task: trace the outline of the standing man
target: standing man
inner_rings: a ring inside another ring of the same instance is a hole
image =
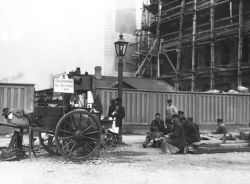
[[[170,99],[168,99],[167,102],[168,104],[166,108],[166,124],[168,125],[170,122],[171,124],[172,118],[173,115],[178,113],[177,108],[172,104],[172,100]]]
[[[118,143],[122,143],[122,120],[125,116],[125,111],[123,106],[122,105],[122,99],[120,98],[116,98],[115,102],[116,104],[115,110],[112,114],[112,116],[116,118],[116,127],[119,127],[118,138]]]
[[[115,99],[113,98],[110,99],[110,104],[108,110],[108,117],[112,117],[112,114],[115,110],[116,106]]]

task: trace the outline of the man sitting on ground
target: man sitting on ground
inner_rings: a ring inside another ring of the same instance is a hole
[[[217,119],[217,127],[215,131],[211,133],[216,134],[224,134],[224,135],[228,133],[227,129],[225,125],[226,124],[224,124],[222,119]]]
[[[239,135],[239,139],[242,140],[249,140],[250,142],[250,131],[249,133],[242,131],[241,131]],[[250,128],[250,121],[248,125]]]
[[[153,139],[159,138],[163,136],[164,129],[165,129],[164,125],[164,121],[160,118],[160,113],[156,113],[155,115],[155,119],[151,122],[150,132],[147,133],[147,136],[145,142],[143,143],[143,147],[146,148],[148,144],[149,144],[152,139],[153,141],[153,142],[152,146],[156,146],[156,141]]]
[[[199,125],[193,122],[193,117],[188,117],[187,120],[188,121],[193,124],[197,132],[197,141],[198,143],[201,139],[199,129]]]
[[[184,120],[184,118],[181,122],[183,126],[185,134],[185,135],[187,146],[191,146],[190,145],[195,142],[199,142],[200,140],[200,135],[195,125],[192,121]],[[181,116],[182,116],[186,119],[184,116],[184,112]]]
[[[177,113],[172,116],[172,132],[166,135],[165,136],[166,139],[165,140],[164,139],[161,147],[164,152],[167,152],[172,154],[179,153],[183,153],[186,142],[185,139],[185,135],[184,130],[182,125],[179,121]]]

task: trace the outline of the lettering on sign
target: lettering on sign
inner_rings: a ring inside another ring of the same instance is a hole
[[[54,78],[53,80],[53,84],[54,92],[63,93],[74,93],[74,80],[72,79],[55,78]]]

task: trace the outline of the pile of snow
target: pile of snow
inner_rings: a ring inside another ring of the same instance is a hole
[[[212,90],[204,91],[207,93],[220,93],[220,90],[214,89]]]
[[[214,89],[206,91],[204,92],[207,93],[216,93],[231,94],[236,94],[245,93],[249,93],[249,89],[246,87],[242,86],[238,86],[237,89],[238,90],[232,89],[231,89],[226,92],[220,90]]]
[[[235,90],[231,89],[226,93],[233,94],[239,94],[239,92]]]
[[[237,90],[242,93],[248,93],[249,91],[247,87],[242,86],[238,86]]]

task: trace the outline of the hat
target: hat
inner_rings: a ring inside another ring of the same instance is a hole
[[[219,119],[218,117],[217,122],[223,122],[223,121],[220,117]]]
[[[187,120],[191,122],[193,122],[193,117],[188,117]]]
[[[160,113],[156,113],[155,116],[159,115],[160,117]]]
[[[172,102],[172,99],[168,99],[167,102]]]
[[[182,111],[178,111],[178,115],[184,115],[184,112]]]
[[[111,98],[110,101],[111,103],[115,103],[116,98],[115,100],[115,98]]]
[[[122,102],[122,99],[120,98],[116,98],[116,100],[114,101],[118,102]]]
[[[172,118],[177,117],[178,119],[178,115],[177,114],[174,114],[173,113]]]

